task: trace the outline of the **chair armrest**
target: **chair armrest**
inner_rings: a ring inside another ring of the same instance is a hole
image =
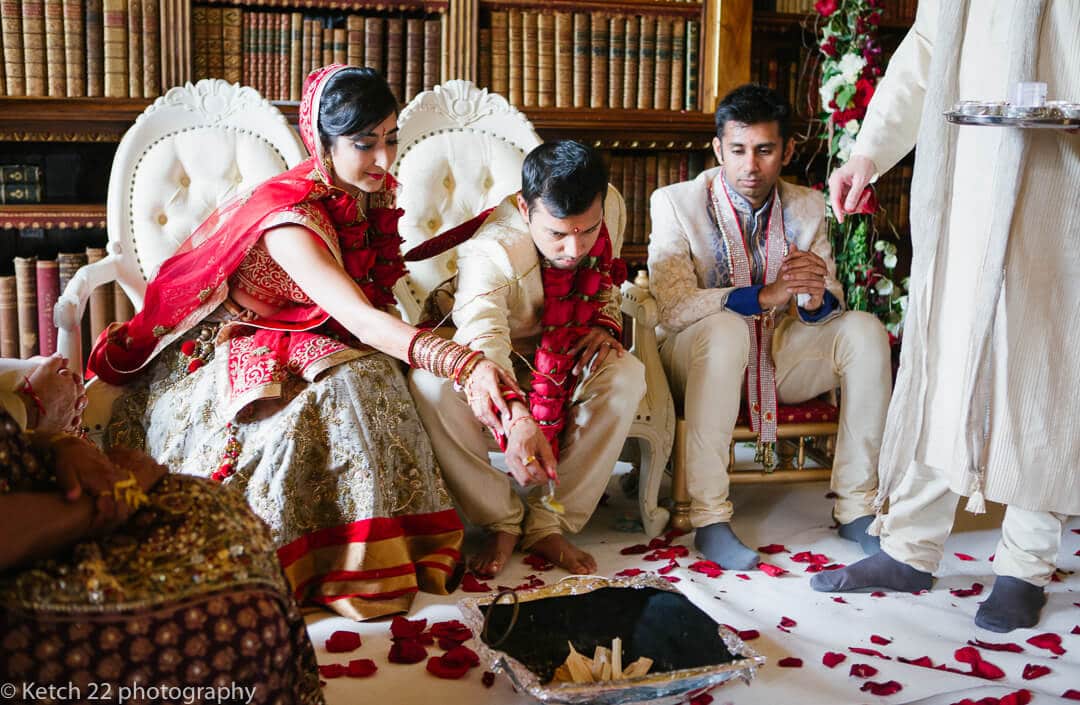
[[[81,322],[92,291],[97,287],[117,279],[119,275],[119,256],[110,254],[103,259],[80,268],[71,279],[56,303],[53,313],[53,320],[58,329],[57,350],[69,360],[69,368],[81,374],[83,357],[81,347]]]

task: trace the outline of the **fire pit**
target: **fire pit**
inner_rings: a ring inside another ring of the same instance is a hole
[[[736,676],[748,683],[765,659],[747,646],[739,637],[695,606],[672,585],[658,576],[643,575],[630,578],[569,577],[554,585],[515,593],[507,592],[459,601],[464,621],[480,636],[477,652],[490,670],[506,673],[517,687],[544,703],[600,703],[610,705],[641,703],[674,705]],[[645,676],[589,683],[552,682],[556,670],[567,659],[571,642],[577,651],[591,657],[597,646],[610,647],[614,638],[621,639],[623,664],[645,656],[654,662]]]

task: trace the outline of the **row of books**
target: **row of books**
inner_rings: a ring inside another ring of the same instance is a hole
[[[37,355],[52,355],[57,349],[57,331],[53,319],[53,312],[57,299],[78,269],[105,256],[104,248],[88,248],[84,253],[59,253],[55,259],[39,259],[35,257],[14,257],[14,275],[0,276],[0,357],[25,359]],[[94,289],[89,302],[89,317],[84,321],[83,350],[88,352],[90,344],[110,322],[115,320],[126,321],[133,315],[133,308],[128,298],[117,285],[110,283]]]
[[[40,203],[42,199],[42,176],[40,167],[33,165],[2,165],[0,169],[0,204],[17,204]]]
[[[626,109],[689,110],[697,109],[699,21],[676,17],[591,13],[549,12],[513,9],[491,11],[486,25],[482,24],[478,33],[479,83],[508,98],[511,103],[520,107],[580,107]]]
[[[650,195],[658,188],[695,178],[702,171],[717,164],[711,152],[699,151],[665,152],[644,153],[638,152],[613,152],[606,155],[609,160],[610,182],[618,189],[624,200],[627,213],[627,222],[623,244],[645,244],[652,229],[649,208]]]
[[[758,11],[768,11],[780,13],[799,14],[806,14],[815,11],[815,4],[816,0],[756,0],[754,4],[754,9]]]
[[[813,65],[808,54],[811,50],[800,48],[797,54],[790,49],[783,51],[754,51],[751,56],[750,78],[752,82],[767,86],[786,98],[792,106],[795,115],[805,117],[816,116],[819,111],[820,99],[818,90],[820,78],[818,72],[810,69]]]
[[[92,96],[152,98],[160,94],[160,48],[161,0],[1,0],[0,21],[3,58],[1,89],[5,95],[72,97]]]
[[[894,24],[909,25],[913,23],[915,18],[917,6],[917,0],[894,0],[884,3],[884,11],[882,17],[883,22],[889,24]]]
[[[192,7],[194,78],[216,77],[254,87],[269,100],[300,101],[303,79],[312,70],[332,62],[373,67],[385,76],[396,96],[403,102],[441,82],[442,22],[440,17],[386,15],[307,16],[299,12],[247,12],[238,7],[198,6]]]
[[[754,0],[754,10],[789,14],[807,14],[816,12],[817,0]],[[889,0],[881,3],[883,10],[882,21],[888,24],[911,24],[914,20],[918,0]]]
[[[909,227],[910,192],[913,169],[911,165],[903,165],[892,169],[880,178],[875,185],[875,190],[880,205],[879,218],[893,225],[899,230],[904,231]],[[879,228],[885,223],[881,222]]]

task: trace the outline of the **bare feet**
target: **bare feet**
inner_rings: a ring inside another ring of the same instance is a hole
[[[470,570],[483,577],[495,577],[506,565],[513,552],[519,537],[516,535],[501,531],[487,532],[483,546],[479,552],[471,557],[468,562]]]
[[[551,562],[574,574],[585,575],[596,573],[597,564],[594,558],[588,553],[576,547],[561,534],[555,533],[546,536],[535,543],[530,550],[542,556]]]

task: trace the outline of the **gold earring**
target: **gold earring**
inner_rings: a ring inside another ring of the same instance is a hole
[[[331,157],[329,153],[325,153],[323,157],[323,164],[326,170],[329,175],[334,175],[333,166]]]

